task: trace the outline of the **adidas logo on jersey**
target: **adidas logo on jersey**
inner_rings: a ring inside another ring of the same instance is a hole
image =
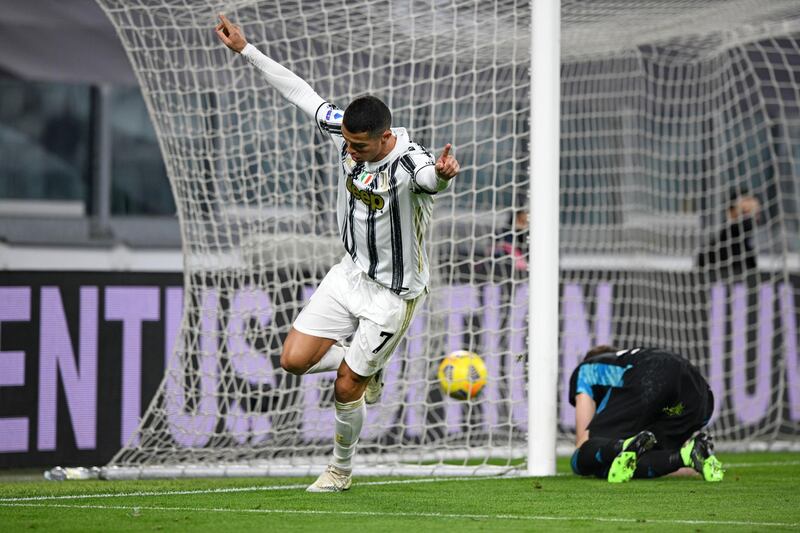
[[[373,211],[376,210],[382,210],[385,204],[384,199],[379,195],[374,193],[370,190],[364,189],[366,190],[359,189],[353,182],[353,177],[348,177],[346,181],[346,188],[349,193],[358,200],[362,202],[369,209]]]

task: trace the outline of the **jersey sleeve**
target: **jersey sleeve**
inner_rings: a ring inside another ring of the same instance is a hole
[[[270,58],[248,43],[240,54],[246,58],[249,63],[258,70],[264,79],[280,93],[283,97],[303,111],[307,115],[313,118],[318,110],[325,102],[311,87],[308,83],[291,71]]]
[[[578,375],[576,387],[576,395],[582,393],[586,394],[593,398],[594,398],[593,390],[592,388],[594,384],[591,379],[592,372],[589,371],[593,369],[588,365],[582,365]]]
[[[594,399],[594,396],[591,379],[591,374],[589,365],[581,364],[572,373],[570,380],[569,401],[571,405],[576,406],[576,396],[582,393],[587,394]]]
[[[411,177],[411,192],[419,194],[428,194],[433,195],[447,188],[449,184],[449,180],[444,180],[437,177],[435,170],[435,162],[432,154],[425,149],[420,149],[407,152],[401,158],[400,163]]]
[[[569,402],[572,406],[576,406],[576,397],[578,393],[577,388],[577,384],[580,368],[584,365],[578,365],[573,371],[570,378],[568,398]]]
[[[340,148],[344,145],[344,140],[342,136],[341,129],[344,112],[339,108],[333,104],[324,101],[317,109],[315,115],[316,123],[321,133],[332,140]]]

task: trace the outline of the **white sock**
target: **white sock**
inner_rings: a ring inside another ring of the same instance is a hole
[[[335,426],[334,455],[332,464],[338,468],[348,471],[352,470],[351,460],[356,448],[366,413],[366,408],[363,395],[359,400],[348,403],[335,402]]]
[[[329,348],[329,349],[316,364],[309,369],[305,374],[310,374],[329,371],[334,371],[338,369],[346,353],[347,349],[341,342],[337,342]]]

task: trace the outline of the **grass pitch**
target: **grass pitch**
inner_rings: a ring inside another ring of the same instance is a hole
[[[224,532],[267,531],[360,532],[485,531],[571,531],[575,529],[605,531],[761,531],[800,530],[800,453],[719,454],[727,470],[724,482],[713,485],[698,478],[665,478],[654,480],[637,480],[617,485],[570,475],[566,458],[558,461],[559,476],[548,478],[498,478],[440,479],[356,478],[352,490],[342,494],[310,494],[303,491],[312,478],[206,479],[110,482],[98,481],[55,482],[5,479],[0,485],[0,528],[4,531],[220,531]]]

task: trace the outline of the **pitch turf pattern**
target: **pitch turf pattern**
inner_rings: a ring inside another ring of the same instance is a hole
[[[313,479],[283,478],[212,480],[206,479],[115,482],[88,481],[80,482],[9,481],[0,484],[0,523],[5,531],[256,531],[352,531],[355,523],[362,531],[571,531],[577,528],[594,530],[707,531],[774,531],[800,529],[800,453],[764,454],[720,454],[727,471],[723,483],[708,483],[699,478],[636,480],[618,486],[602,480],[579,478],[568,473],[567,460],[559,460],[559,476],[551,478],[459,479],[394,479],[358,478],[349,492],[341,494],[308,494],[304,489]]]

